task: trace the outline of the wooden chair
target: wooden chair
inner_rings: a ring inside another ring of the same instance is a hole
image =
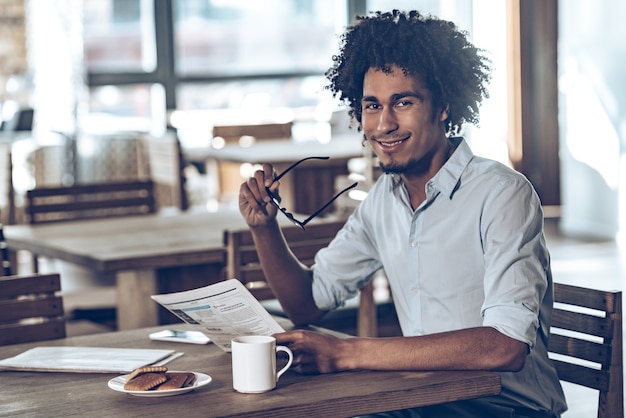
[[[154,183],[150,180],[84,184],[65,187],[44,187],[27,191],[27,202],[26,211],[29,222],[33,224],[46,222],[67,221],[89,219],[103,217],[137,215],[155,213],[156,209],[154,190]]]
[[[34,224],[65,221],[73,221],[118,216],[144,215],[156,212],[156,202],[154,190],[154,183],[150,179],[104,183],[81,184],[65,187],[43,187],[30,190],[26,192],[26,214],[29,223]],[[37,256],[33,254],[33,271],[38,272]]]
[[[159,137],[149,136],[143,138],[142,141],[148,161],[151,180],[155,183],[155,192],[158,205],[159,208],[168,207],[175,207],[183,211],[189,209],[189,204],[186,186],[186,177],[184,171],[184,161],[179,139],[174,132],[168,132],[164,135]]]
[[[555,304],[552,317],[552,326],[549,344],[549,351],[561,380],[599,390],[598,418],[624,417],[623,391],[622,334],[622,293],[617,291],[602,291],[556,283],[554,283],[554,298]]]
[[[62,297],[55,294],[61,290],[60,278],[59,274],[36,275],[27,276],[14,276],[0,277],[0,345],[5,345],[62,338],[66,337],[66,332]]]
[[[224,278],[229,279],[235,278],[241,281],[257,299],[262,300],[274,299],[274,295],[267,283],[261,267],[251,233],[249,229],[224,231],[224,245],[227,250],[227,257]],[[282,228],[283,233],[292,251],[301,262],[308,266],[313,264],[315,255],[319,250],[327,246],[344,224],[346,220],[308,224],[305,232],[295,225]],[[371,282],[361,291],[358,311],[357,332],[359,336],[375,336],[377,327],[376,313],[376,306],[373,299],[373,283]]]

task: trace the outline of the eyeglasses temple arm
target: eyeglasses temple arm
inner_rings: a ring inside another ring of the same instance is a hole
[[[329,206],[341,195],[351,189],[355,188],[358,184],[358,182],[355,182],[338,193],[330,200],[323,206],[312,214],[302,222],[301,221],[302,225],[305,225],[311,220],[317,216],[321,213]]]
[[[274,181],[278,181],[279,180],[286,174],[291,170],[298,165],[303,162],[312,159],[327,160],[331,157],[327,157],[314,156],[310,157],[307,157],[295,162],[278,175],[274,177]]]

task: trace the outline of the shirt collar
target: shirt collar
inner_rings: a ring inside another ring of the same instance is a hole
[[[450,140],[455,150],[448,160],[440,170],[429,182],[436,189],[440,191],[445,195],[452,199],[454,193],[458,187],[460,182],[461,176],[471,160],[473,159],[474,155],[467,143],[462,137],[455,137]]]
[[[436,175],[427,183],[428,193],[434,195],[441,192],[448,196],[451,199],[458,186],[462,174],[465,169],[474,156],[469,146],[462,137],[454,137],[449,139],[456,149]],[[390,178],[390,191],[395,190],[403,184],[401,177],[397,174],[389,174]]]

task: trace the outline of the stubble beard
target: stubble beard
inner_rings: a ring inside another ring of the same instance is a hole
[[[431,166],[434,154],[434,150],[419,159],[413,158],[404,163],[400,163],[396,161],[392,161],[386,164],[379,160],[380,167],[383,172],[387,174],[396,174],[400,175],[410,173],[416,175],[427,173]]]

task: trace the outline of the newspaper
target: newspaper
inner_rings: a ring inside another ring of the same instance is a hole
[[[212,340],[218,347],[227,352],[231,351],[231,338],[242,335],[271,335],[284,330],[239,280],[231,279],[193,290],[169,294],[153,295],[151,298],[185,322],[196,326]]]
[[[14,357],[6,359],[0,361],[0,370],[40,371],[49,372],[106,373],[128,373],[137,368],[148,365],[158,365],[165,364],[183,354],[170,350],[98,347],[43,346],[32,348]]]

